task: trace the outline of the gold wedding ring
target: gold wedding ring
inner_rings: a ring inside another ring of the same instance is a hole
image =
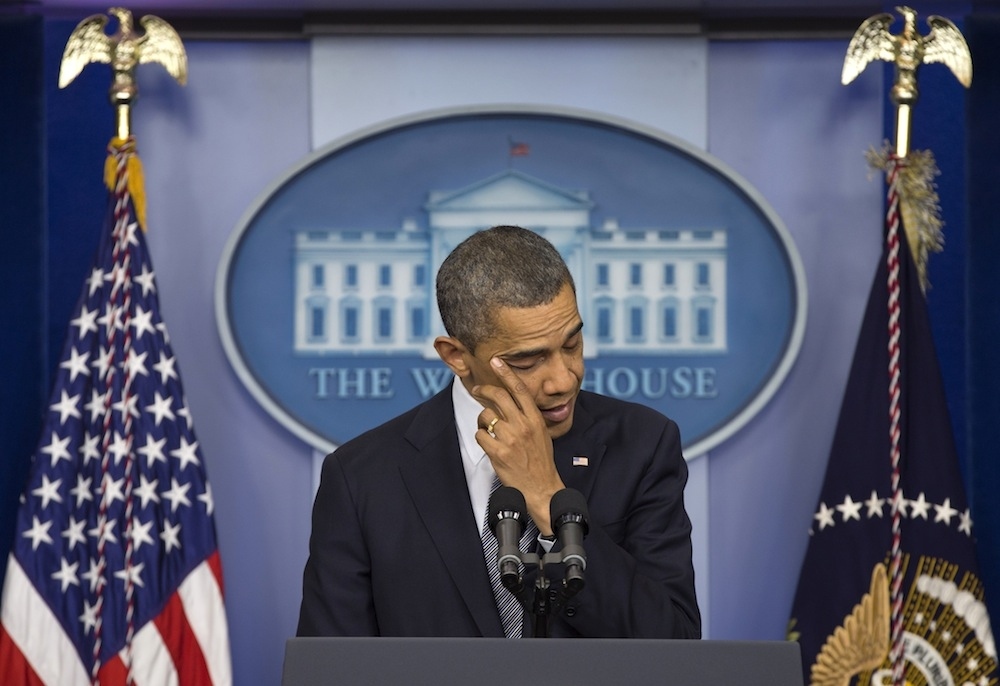
[[[496,434],[494,432],[494,427],[498,422],[500,418],[495,416],[490,422],[485,429],[488,434],[493,438],[496,438]]]

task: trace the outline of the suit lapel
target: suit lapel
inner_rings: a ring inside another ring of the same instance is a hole
[[[450,576],[483,636],[502,637],[503,631],[484,561],[478,523],[472,513],[455,424],[450,387],[427,402],[417,414],[404,437],[418,450],[418,457],[401,463],[400,472],[410,496]]]

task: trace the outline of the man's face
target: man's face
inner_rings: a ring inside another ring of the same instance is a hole
[[[503,387],[490,365],[491,358],[498,357],[506,363],[527,389],[544,418],[551,438],[556,438],[568,432],[572,425],[574,406],[584,375],[582,324],[573,290],[567,283],[553,301],[547,304],[528,308],[500,308],[494,315],[498,334],[478,344],[474,354],[464,353],[469,373],[461,378],[468,388],[488,384]]]

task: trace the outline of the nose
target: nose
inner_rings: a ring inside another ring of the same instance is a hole
[[[551,357],[547,375],[542,384],[542,390],[547,395],[554,396],[565,395],[572,392],[576,387],[579,375],[578,362],[575,356],[564,354],[559,354]]]

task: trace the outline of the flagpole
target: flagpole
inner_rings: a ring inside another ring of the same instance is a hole
[[[81,21],[69,37],[60,67],[59,88],[65,88],[90,62],[109,62],[114,73],[108,96],[115,109],[115,136],[108,146],[109,156],[105,168],[105,183],[114,196],[113,247],[106,347],[102,380],[107,390],[104,398],[97,528],[98,545],[94,571],[96,600],[90,611],[94,616],[94,639],[92,649],[91,683],[100,684],[104,635],[104,608],[111,581],[104,545],[114,539],[114,521],[107,512],[117,496],[112,489],[111,462],[124,458],[124,492],[119,494],[124,503],[123,532],[124,570],[114,573],[124,581],[125,600],[123,665],[127,684],[133,684],[133,647],[136,607],[135,588],[141,566],[135,558],[133,526],[135,467],[138,446],[134,445],[133,417],[138,417],[133,390],[136,368],[132,336],[132,257],[136,224],[145,228],[142,172],[131,131],[131,106],[138,94],[135,70],[140,62],[160,62],[183,86],[187,73],[186,53],[179,37],[169,24],[150,14],[139,20],[146,32],[138,34],[134,29],[131,11],[116,7],[109,10],[119,23],[115,34],[106,35],[107,16],[95,14]],[[122,413],[123,436],[113,430],[115,411]],[[111,404],[115,388],[121,395],[120,403]]]
[[[129,126],[129,107],[136,94],[132,68],[138,63],[165,60],[171,73],[186,71],[184,52],[175,32],[156,17],[142,17],[143,35],[134,34],[129,12],[114,8],[120,31],[112,37],[105,34],[106,17],[95,15],[80,23],[67,44],[60,79],[64,87],[91,61],[112,63],[115,79],[112,94],[117,130],[108,147],[105,179],[109,184],[108,209],[90,274],[82,285],[76,317],[69,324],[45,422],[17,514],[18,535],[9,556],[0,603],[0,681],[11,686],[35,684],[144,684],[175,683],[232,686],[232,673],[221,564],[214,524],[214,500],[159,302],[157,283],[141,220],[142,174]]]
[[[933,179],[938,173],[930,150],[910,150],[909,123],[916,91],[915,67],[926,62],[944,62],[966,86],[971,80],[971,62],[964,39],[951,22],[939,17],[929,17],[930,34],[917,35],[913,10],[899,8],[906,24],[900,37],[888,32],[894,17],[886,13],[866,19],[850,42],[841,81],[848,84],[875,58],[895,63],[897,79],[893,101],[898,104],[897,127],[906,156],[902,157],[888,144],[867,154],[870,165],[886,173],[887,205],[883,220],[884,247],[862,322],[791,615],[788,636],[802,645],[806,682],[814,686],[831,686],[851,683],[902,686],[907,683],[998,684],[998,656],[976,562],[972,518],[964,493],[924,296],[926,271],[919,268],[930,251],[941,250],[941,218]]]
[[[888,432],[889,436],[891,542],[888,579],[890,611],[889,657],[893,686],[905,686],[903,558],[901,528],[904,504],[901,471],[902,374],[900,341],[902,336],[900,314],[900,223],[917,239],[910,241],[922,287],[925,283],[927,243],[940,247],[940,225],[931,178],[936,170],[931,159],[929,172],[924,164],[918,164],[915,172],[907,168],[911,136],[912,109],[918,98],[917,71],[922,63],[944,62],[966,88],[972,83],[971,53],[959,30],[950,20],[935,16],[927,18],[931,31],[924,37],[916,28],[917,12],[905,6],[896,8],[904,20],[900,34],[889,33],[894,17],[887,13],[872,16],[863,22],[849,44],[842,74],[842,83],[846,85],[859,75],[871,61],[877,59],[894,62],[895,80],[889,96],[896,107],[896,146],[876,162],[886,173],[888,186],[885,230],[887,281],[888,369]],[[933,198],[929,212],[925,207],[913,208],[919,200],[906,198],[905,189],[919,186]]]

